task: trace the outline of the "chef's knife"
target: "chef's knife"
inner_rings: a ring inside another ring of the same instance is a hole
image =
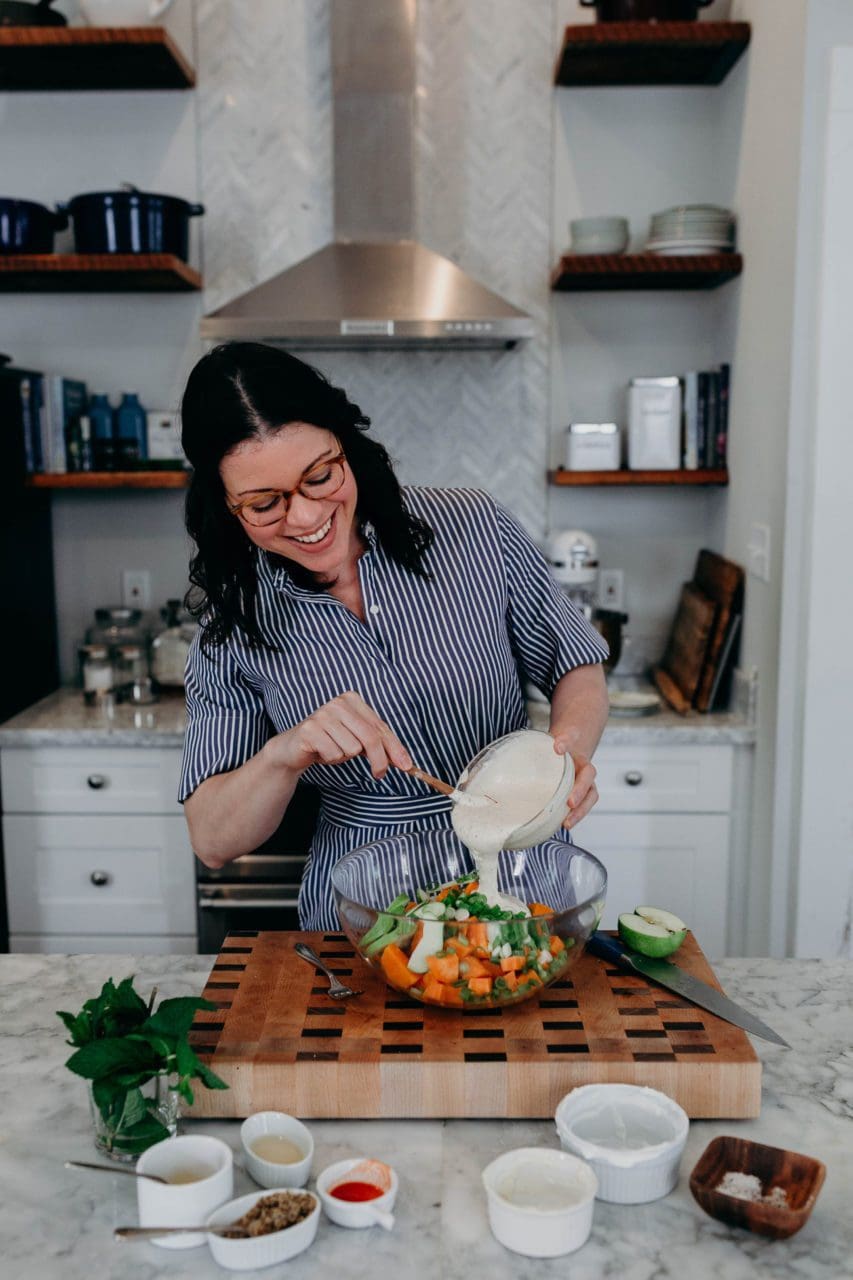
[[[696,978],[674,964],[663,960],[650,958],[628,949],[616,938],[597,930],[589,937],[586,946],[588,951],[599,958],[627,970],[632,971],[662,986],[750,1033],[788,1048],[792,1047],[767,1025],[716,989]]]

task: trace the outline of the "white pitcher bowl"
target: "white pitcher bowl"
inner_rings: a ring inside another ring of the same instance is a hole
[[[174,0],[79,0],[81,11],[89,25],[101,27],[140,27],[157,23],[162,18]]]

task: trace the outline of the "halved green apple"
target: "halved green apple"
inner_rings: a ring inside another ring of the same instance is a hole
[[[662,958],[673,954],[683,943],[688,927],[679,917],[664,909],[647,906],[638,906],[633,913],[625,913],[619,916],[618,929],[620,937],[627,946],[644,955],[654,958]]]

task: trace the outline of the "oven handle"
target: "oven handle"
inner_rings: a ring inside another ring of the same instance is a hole
[[[298,906],[298,899],[274,899],[270,898],[252,899],[214,899],[199,897],[198,906],[202,909],[223,911],[228,910],[254,908],[294,908]]]

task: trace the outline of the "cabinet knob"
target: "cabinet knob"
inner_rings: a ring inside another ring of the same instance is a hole
[[[90,875],[90,880],[93,885],[97,887],[102,887],[110,884],[112,880],[112,875],[106,871],[100,870],[95,870]]]
[[[630,786],[635,787],[640,785],[643,780],[643,775],[641,771],[637,770],[628,770],[625,775],[625,782]]]
[[[94,790],[99,790],[105,787],[107,783],[107,779],[104,775],[98,774],[92,774],[87,777],[87,785]]]

